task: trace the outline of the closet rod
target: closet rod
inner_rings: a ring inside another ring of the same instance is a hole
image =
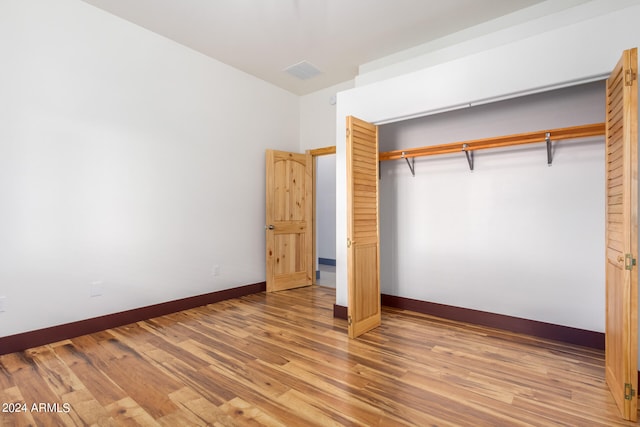
[[[476,150],[545,142],[549,136],[553,141],[582,138],[593,136],[605,135],[605,123],[586,124],[585,125],[547,130],[481,139],[469,141],[444,144],[383,152],[378,155],[380,161],[453,153],[458,153],[462,151],[472,151]]]

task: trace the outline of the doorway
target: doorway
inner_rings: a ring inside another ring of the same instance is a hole
[[[336,288],[336,242],[335,238],[336,216],[336,165],[335,146],[308,151],[313,159],[313,216],[314,266],[315,270],[314,285]]]

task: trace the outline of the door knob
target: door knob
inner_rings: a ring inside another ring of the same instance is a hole
[[[622,262],[624,261],[624,257],[622,255],[618,255],[617,260],[618,262]]]
[[[265,229],[272,230],[276,229],[275,228],[275,226],[273,225],[265,225]]]

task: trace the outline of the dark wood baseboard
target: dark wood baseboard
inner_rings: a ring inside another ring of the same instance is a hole
[[[604,350],[605,342],[605,333],[597,332],[532,320],[470,309],[418,300],[383,294],[381,300],[382,305],[395,308],[413,311],[446,319],[491,327],[518,333],[522,333],[542,338]],[[347,319],[347,307],[334,304],[334,318]]]
[[[333,314],[334,318],[338,318],[340,319],[347,320],[348,316],[348,311],[347,307],[335,304],[334,303]]]
[[[382,305],[396,308],[409,310],[442,318],[496,328],[513,332],[526,334],[542,338],[603,350],[605,345],[605,333],[591,331],[504,315],[464,308],[429,302],[383,294],[381,297]]]
[[[197,307],[225,300],[266,291],[266,282],[258,283],[167,302],[125,311],[65,324],[27,332],[0,338],[0,355],[11,353],[79,336],[104,330]]]

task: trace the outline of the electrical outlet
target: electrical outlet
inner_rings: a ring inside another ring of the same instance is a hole
[[[90,284],[90,297],[95,297],[102,296],[104,292],[104,285],[102,281],[95,281]]]
[[[6,296],[0,296],[0,312],[5,312],[6,310],[6,300],[7,300]]]
[[[212,268],[212,276],[219,276],[220,272],[220,269],[218,265],[214,265]]]

